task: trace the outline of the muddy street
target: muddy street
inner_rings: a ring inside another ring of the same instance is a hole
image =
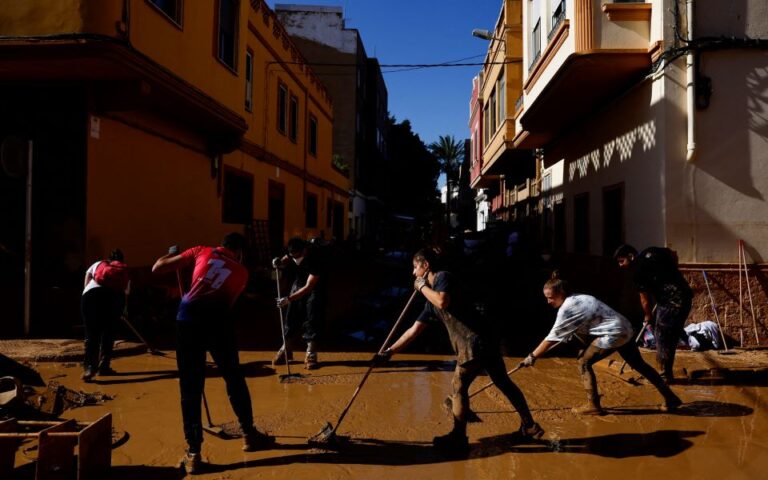
[[[641,479],[664,476],[682,478],[760,478],[768,467],[768,424],[765,381],[768,356],[765,352],[744,351],[728,357],[711,352],[680,354],[679,371],[692,379],[673,387],[686,404],[673,415],[658,410],[661,399],[652,386],[632,381],[606,358],[596,369],[608,415],[601,417],[579,417],[569,411],[584,401],[574,358],[545,358],[531,368],[514,373],[514,379],[525,393],[536,419],[546,431],[541,441],[521,444],[515,436],[520,420],[493,387],[472,398],[472,406],[482,421],[469,426],[471,449],[468,459],[449,460],[432,451],[431,438],[450,430],[452,420],[442,403],[450,391],[453,363],[450,357],[423,355],[399,355],[372,374],[337,433],[350,437],[338,452],[311,449],[305,441],[327,422],[335,423],[367,367],[368,353],[325,353],[321,369],[306,373],[297,362],[294,368],[306,376],[293,383],[279,383],[278,376],[286,367],[271,368],[269,352],[247,351],[241,353],[258,427],[276,436],[275,448],[255,453],[242,453],[240,439],[225,440],[206,434],[203,449],[205,468],[199,479],[307,478],[435,478],[458,479],[532,478],[608,478]],[[143,354],[117,358],[112,364],[119,374],[86,384],[80,380],[80,367],[74,363],[39,362],[33,365],[47,382],[52,378],[71,389],[104,392],[114,398],[102,404],[67,410],[63,417],[90,422],[111,411],[116,432],[127,434],[126,441],[112,450],[112,479],[170,479],[184,476],[177,465],[184,449],[174,351],[166,351],[163,356]],[[221,425],[234,420],[221,379],[214,368],[208,368],[206,390],[214,424]],[[29,478],[34,450],[22,446],[16,455],[17,478]],[[487,377],[480,377],[471,391],[487,383]],[[517,364],[519,358],[505,358],[508,368]]]

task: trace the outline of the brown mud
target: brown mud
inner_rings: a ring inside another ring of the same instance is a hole
[[[472,407],[483,421],[469,425],[471,451],[467,459],[447,459],[435,453],[430,445],[433,436],[448,432],[453,422],[442,405],[451,388],[452,365],[450,356],[402,355],[373,372],[337,433],[351,438],[338,452],[310,449],[305,441],[327,422],[335,423],[365,371],[370,353],[321,353],[321,369],[306,372],[297,361],[292,368],[307,376],[299,382],[282,384],[277,377],[286,367],[271,368],[269,352],[240,352],[252,398],[256,425],[277,437],[274,449],[247,454],[240,450],[241,440],[225,440],[206,434],[203,449],[206,471],[195,478],[218,479],[290,478],[299,480],[370,478],[431,479],[482,479],[515,478],[550,479],[763,478],[768,470],[768,418],[766,414],[768,351],[744,351],[728,356],[710,352],[679,352],[677,366],[681,383],[672,387],[686,403],[677,413],[660,412],[661,398],[652,386],[627,384],[614,366],[602,365],[596,371],[607,415],[602,417],[579,417],[569,410],[585,401],[574,358],[543,358],[533,367],[516,372],[512,378],[523,390],[536,418],[547,432],[541,441],[523,444],[515,434],[520,420],[494,387],[472,398]],[[177,465],[184,450],[174,352],[166,352],[167,356],[138,355],[114,359],[115,376],[97,377],[91,385],[80,381],[81,368],[75,363],[40,362],[32,364],[46,381],[52,378],[71,389],[103,392],[114,398],[109,402],[66,411],[63,416],[87,422],[111,411],[115,429],[128,435],[112,453],[112,479],[172,479],[182,477]],[[214,368],[209,368],[206,389],[214,424],[221,425],[234,420],[221,379]],[[16,456],[17,478],[28,478],[31,461],[21,448]],[[488,382],[487,376],[478,378],[471,392]],[[508,369],[517,364],[519,358],[506,358]],[[647,361],[653,362],[652,353],[643,353]]]

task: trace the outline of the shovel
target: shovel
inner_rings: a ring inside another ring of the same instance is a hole
[[[308,444],[312,446],[336,446],[338,443],[336,432],[370,374],[375,366],[375,362],[372,362],[356,389],[353,395],[341,414],[334,427],[330,422],[326,422],[325,426],[315,435],[308,439]],[[414,290],[403,310],[382,345],[378,353],[381,354],[385,351],[389,343],[412,303],[418,291]]]

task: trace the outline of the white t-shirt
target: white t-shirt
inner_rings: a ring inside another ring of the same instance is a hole
[[[545,340],[557,342],[570,339],[574,335],[583,339],[588,336],[597,337],[595,344],[598,348],[609,349],[615,349],[625,344],[632,338],[633,329],[629,321],[623,316],[593,296],[582,294],[575,294],[567,297],[559,309],[555,323]]]
[[[103,261],[99,260],[93,264],[89,267],[86,273],[91,275],[91,279],[86,285],[82,293],[84,294],[90,290],[96,287],[101,287],[95,280],[95,272],[98,265]]]
[[[101,259],[90,266],[86,273],[91,275],[91,279],[86,285],[82,293],[83,294],[96,287],[100,287],[102,286],[95,281],[95,273],[96,269],[100,263],[102,263]],[[125,290],[126,295],[130,293],[131,284],[130,279]]]

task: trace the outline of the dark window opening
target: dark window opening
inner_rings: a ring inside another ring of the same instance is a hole
[[[279,83],[278,90],[278,101],[277,124],[277,128],[279,132],[284,134],[286,130],[286,125],[287,95],[287,88],[283,85]]]
[[[554,222],[554,241],[553,250],[557,252],[564,252],[566,248],[566,237],[565,200],[555,204],[553,208]]]
[[[574,197],[574,251],[577,253],[589,253],[589,193],[584,193]]]
[[[308,140],[309,144],[308,146],[309,154],[316,157],[317,156],[318,136],[318,128],[317,119],[313,116],[310,115],[309,122],[309,131]]]
[[[147,1],[159,10],[170,20],[178,26],[182,25],[183,0],[149,0]]]
[[[253,178],[250,174],[229,169],[225,169],[224,176],[224,188],[222,204],[222,221],[225,223],[246,224],[250,224],[253,218]]]
[[[326,226],[329,228],[333,227],[332,226],[333,219],[332,212],[334,207],[334,203],[332,199],[327,199],[326,208]]]
[[[218,9],[218,59],[231,68],[236,70],[237,42],[238,14],[238,0],[219,0]]]
[[[289,114],[289,139],[294,142],[298,141],[297,140],[298,126],[298,100],[295,96],[291,95],[290,99]]]
[[[253,97],[253,52],[249,50],[246,53],[245,76],[245,107],[248,111],[252,111],[253,103],[252,101]]]
[[[307,194],[306,205],[306,228],[317,228],[318,212],[318,203],[317,196],[313,194]]]
[[[617,247],[625,243],[624,234],[624,184],[618,184],[607,187],[603,190],[603,254],[611,256]]]

